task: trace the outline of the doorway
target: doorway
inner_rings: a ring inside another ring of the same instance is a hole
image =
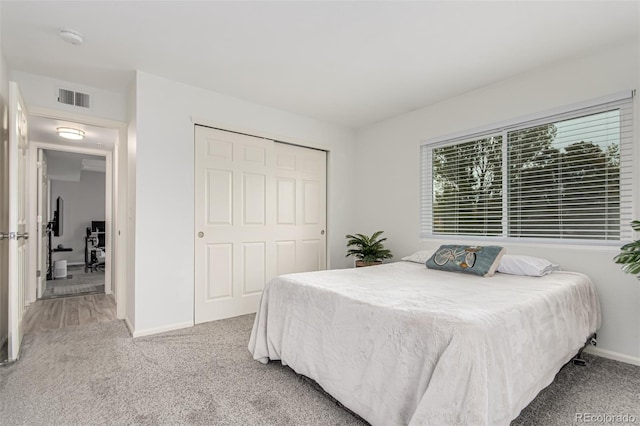
[[[40,274],[45,276],[44,285],[38,292],[38,299],[50,299],[91,294],[105,294],[105,260],[106,256],[105,221],[105,182],[106,160],[105,156],[100,156],[47,149],[38,151],[38,216],[42,218],[43,239],[39,239],[40,247],[38,253],[45,261]]]
[[[115,280],[117,269],[112,260],[117,251],[112,237],[116,218],[115,169],[113,161],[122,129],[90,124],[80,120],[67,120],[41,115],[32,115],[29,120],[31,140],[30,175],[32,233],[37,236],[32,247],[33,265],[30,269],[33,284],[30,288],[33,302],[25,315],[25,332],[29,332],[117,319],[118,284]],[[85,138],[74,140],[62,140],[57,131],[61,128],[76,129]]]
[[[10,82],[9,115],[5,114],[0,161],[3,165],[3,171],[19,170],[22,163],[25,176],[22,187],[17,184],[17,173],[8,173],[8,186],[5,172],[0,178],[0,196],[9,207],[8,221],[5,208],[0,215],[0,225],[6,223],[11,232],[0,232],[0,239],[9,239],[9,249],[1,252],[0,297],[0,311],[9,312],[0,318],[0,344],[6,351],[0,358],[0,364],[17,361],[27,312],[42,300],[37,299],[43,295],[46,284],[48,254],[46,250],[47,227],[50,221],[47,214],[51,209],[50,191],[41,191],[38,198],[37,187],[41,170],[39,156],[46,150],[82,153],[101,157],[105,159],[104,281],[104,293],[115,296],[115,318],[124,318],[126,310],[126,294],[125,277],[132,273],[133,264],[127,264],[127,230],[130,226],[127,217],[128,199],[126,195],[128,188],[127,123],[44,108],[34,108],[28,113],[20,96],[17,84]],[[75,128],[82,137],[68,141],[59,139],[61,126]],[[23,243],[24,262],[15,256],[17,240]],[[19,225],[16,232],[16,211],[24,213],[24,232]],[[24,205],[15,201],[15,193],[24,195]],[[14,134],[28,135],[22,143]],[[18,151],[24,156],[24,162],[15,156]],[[19,111],[23,112],[24,120],[18,120]],[[97,137],[108,133],[108,139]],[[123,238],[120,244],[116,235]],[[117,263],[110,260],[117,256]],[[49,205],[45,207],[44,198]]]
[[[38,225],[37,252],[38,275],[37,301],[31,305],[25,316],[24,323],[25,334],[35,332],[112,320],[116,318],[116,309],[114,296],[105,292],[105,254],[107,250],[105,234],[106,202],[106,156],[37,148],[37,211]]]

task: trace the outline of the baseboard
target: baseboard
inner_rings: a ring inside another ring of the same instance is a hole
[[[195,324],[192,322],[186,322],[184,323],[174,324],[167,326],[160,327],[143,330],[135,330],[132,334],[133,338],[156,334],[175,330],[192,327]]]
[[[587,353],[598,356],[638,366],[640,366],[640,357],[636,357],[619,353],[617,352],[607,350],[592,346],[588,346],[585,350]]]

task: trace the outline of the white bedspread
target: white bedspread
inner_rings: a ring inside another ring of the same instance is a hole
[[[502,274],[489,278],[430,270],[420,263],[399,262],[372,267],[283,275],[270,281],[264,290],[249,342],[249,349],[257,361],[280,360],[297,372],[313,379],[344,405],[374,425],[506,425],[535,398],[539,391],[551,383],[559,369],[574,356],[590,334],[599,328],[601,319],[598,299],[591,281],[583,274],[572,272],[556,272],[543,277],[524,277]]]

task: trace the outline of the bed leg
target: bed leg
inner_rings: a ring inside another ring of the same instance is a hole
[[[582,358],[582,354],[585,348],[590,344],[594,346],[598,345],[597,344],[597,335],[598,334],[594,333],[588,337],[587,340],[584,345],[579,351],[577,355],[572,360],[574,365],[582,366],[586,366],[586,362],[587,361]]]

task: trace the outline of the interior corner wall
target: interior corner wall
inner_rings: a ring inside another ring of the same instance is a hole
[[[238,130],[262,136],[275,137],[284,141],[308,141],[311,146],[323,146],[329,150],[328,181],[328,226],[327,232],[328,262],[333,268],[348,266],[344,258],[344,235],[350,231],[353,216],[351,210],[354,150],[354,131],[173,81],[142,72],[137,73],[137,107],[136,176],[135,265],[136,335],[162,331],[192,324],[194,315],[194,121],[201,119],[229,130]]]
[[[123,249],[119,255],[119,259],[126,259],[126,269],[124,273],[126,278],[126,295],[125,320],[131,332],[135,332],[136,322],[136,299],[135,289],[136,279],[135,275],[136,267],[135,262],[136,258],[135,247],[136,189],[136,152],[137,130],[137,76],[129,91],[127,102],[128,125],[126,141],[118,141],[124,143],[119,151],[121,168],[119,180],[120,194],[126,194],[126,198],[121,197],[125,202],[119,207],[125,211],[125,221],[118,233],[118,239],[123,235],[125,239],[120,245]]]
[[[0,38],[0,175],[0,200],[4,201],[8,199],[8,172],[6,167],[8,142],[8,112],[9,90],[9,70],[7,62],[2,49],[2,44]],[[0,275],[0,346],[3,344],[8,336],[8,277],[5,272],[8,268],[8,244],[0,244],[0,271],[4,271]],[[0,229],[5,230],[8,228],[8,210],[5,208],[0,208]],[[1,2],[0,5],[0,14],[2,7]]]
[[[356,182],[358,189],[355,216],[359,218],[364,232],[382,229],[388,238],[388,246],[398,258],[409,254],[418,249],[434,249],[447,240],[421,240],[419,236],[420,161],[419,145],[426,140],[474,129],[608,95],[640,87],[639,46],[637,41],[593,54],[533,70],[517,77],[360,129],[356,137],[358,152]],[[508,252],[546,257],[560,264],[564,269],[584,272],[592,278],[598,290],[603,314],[602,327],[598,335],[598,347],[633,358],[640,363],[640,285],[634,277],[624,274],[611,258],[619,251],[617,247],[567,247],[551,245],[506,244]],[[638,159],[640,129],[637,118],[640,108],[637,95],[635,101],[636,114],[635,169],[640,166]],[[638,213],[636,200],[636,218]]]
[[[54,254],[54,260],[67,260],[68,264],[85,264],[85,246],[86,228],[91,226],[91,221],[105,221],[105,172],[81,171],[80,181],[72,181],[52,180],[50,184],[52,203],[60,196],[64,203],[63,210],[63,234],[59,237],[52,237],[52,246],[56,247],[60,244],[67,248],[72,248],[71,252],[59,252]]]

